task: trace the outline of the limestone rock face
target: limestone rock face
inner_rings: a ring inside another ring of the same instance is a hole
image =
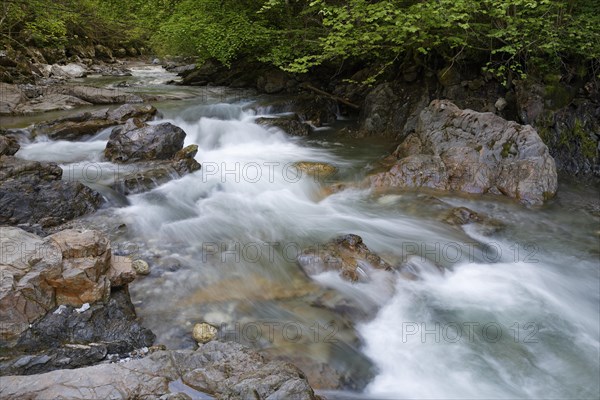
[[[371,176],[369,181],[373,187],[380,188],[396,187],[401,188],[425,187],[442,190],[472,193],[488,193],[500,194],[517,199],[526,204],[541,204],[556,193],[558,183],[555,163],[546,146],[532,127],[511,122],[491,113],[481,113],[470,110],[461,110],[448,100],[435,100],[421,112],[416,132],[409,135],[393,155],[399,158],[389,171]]]
[[[302,372],[291,364],[282,362],[267,362],[256,352],[236,343],[228,343],[213,341],[202,346],[196,351],[158,351],[145,358],[117,364],[104,364],[72,370],[59,370],[40,375],[0,377],[0,398],[5,399],[39,399],[60,398],[64,399],[95,398],[158,398],[164,395],[170,395],[169,383],[178,380],[195,389],[221,399],[255,399],[318,400]]]
[[[136,277],[130,260],[124,257],[112,257],[109,241],[105,235],[97,231],[64,230],[43,239],[18,228],[2,227],[0,231],[0,306],[0,342],[9,342],[28,329],[29,325],[58,305],[69,305],[75,307],[108,300],[111,288],[126,285]]]

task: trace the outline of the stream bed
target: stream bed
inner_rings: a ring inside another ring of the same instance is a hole
[[[272,358],[289,360],[304,370],[315,387],[342,386],[345,391],[324,391],[328,398],[417,399],[545,398],[568,399],[598,398],[600,391],[600,186],[561,179],[558,196],[542,207],[526,208],[510,200],[492,196],[464,196],[419,192],[374,192],[357,185],[394,145],[380,140],[350,138],[337,133],[352,120],[324,128],[303,139],[252,123],[257,117],[271,114],[269,99],[249,92],[218,88],[185,88],[163,84],[174,77],[157,66],[135,68],[127,90],[155,93],[185,92],[188,99],[156,102],[162,121],[172,122],[188,133],[184,145],[197,144],[201,170],[148,192],[124,197],[106,187],[118,167],[102,159],[110,128],[82,142],[52,141],[42,138],[22,146],[16,157],[59,162],[67,177],[88,183],[110,200],[105,208],[76,222],[109,232],[115,252],[148,261],[152,272],[129,287],[138,314],[157,337],[157,342],[172,348],[193,348],[192,327],[203,320],[219,327],[221,338],[239,341],[262,350]],[[375,271],[368,282],[350,283],[331,271],[307,277],[295,261],[305,247],[318,246],[337,236],[351,233],[361,236],[367,246],[390,263],[413,271],[408,280],[406,274]],[[453,207],[466,207],[499,221],[503,229],[488,229],[478,225],[452,226],[442,221],[443,212]],[[325,181],[301,174],[289,166],[298,161],[326,162],[339,168],[338,175]],[[23,126],[33,120],[22,117],[10,119],[11,126]],[[348,188],[332,193],[327,189],[336,182],[345,182]],[[102,79],[102,86],[116,83]]]

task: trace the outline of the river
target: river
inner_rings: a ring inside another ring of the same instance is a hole
[[[276,358],[291,360],[324,385],[333,380],[343,382],[348,391],[324,391],[328,398],[415,399],[547,398],[566,399],[598,398],[600,394],[600,187],[561,179],[558,197],[539,208],[526,208],[506,199],[407,192],[376,193],[353,185],[329,196],[324,189],[331,183],[296,174],[290,165],[300,160],[332,163],[340,170],[334,181],[359,182],[381,157],[391,151],[390,144],[336,135],[350,120],[319,130],[308,138],[291,137],[253,123],[256,116],[270,114],[269,98],[221,88],[184,88],[163,84],[174,76],[157,67],[138,67],[128,80],[131,90],[159,93],[185,92],[189,99],[156,103],[163,119],[183,128],[187,134],[185,144],[198,144],[202,170],[144,193],[123,198],[105,186],[116,166],[101,160],[109,129],[83,142],[50,141],[42,138],[21,147],[18,157],[59,162],[68,176],[88,182],[110,199],[107,206],[81,221],[87,226],[100,228],[110,233],[115,252],[147,260],[153,272],[131,285],[131,294],[139,316],[158,336],[157,342],[172,348],[194,347],[190,332],[195,322],[206,321],[219,327],[222,336],[249,344]],[[414,272],[408,280],[405,274],[375,271],[368,282],[349,283],[330,271],[308,278],[295,263],[301,250],[346,233],[359,234],[370,248],[389,262]],[[499,220],[505,228],[493,231],[477,225],[454,227],[439,221],[442,210],[461,205]],[[87,78],[85,83],[114,84],[114,80]],[[31,119],[11,119],[13,127],[29,123]]]

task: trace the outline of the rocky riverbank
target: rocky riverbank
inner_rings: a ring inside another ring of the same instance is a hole
[[[375,86],[364,85],[359,83],[376,72],[369,68],[359,70],[348,68],[337,71],[319,70],[311,74],[298,75],[288,74],[259,63],[249,64],[243,60],[228,68],[213,62],[208,62],[196,69],[181,72],[183,84],[192,85],[214,84],[235,87],[251,87],[266,93],[290,93],[309,100],[299,101],[295,110],[310,108],[339,110],[342,114],[358,114],[358,127],[348,130],[348,134],[359,137],[377,137],[398,144],[415,131],[420,113],[435,99],[448,99],[462,109],[493,113],[507,120],[534,127],[556,161],[558,170],[579,177],[600,176],[600,84],[596,77],[572,74],[564,77],[551,76],[511,82],[506,87],[492,77],[467,66],[453,65],[433,70],[421,66],[405,65],[388,69]],[[305,121],[312,119],[299,112],[301,119]],[[331,122],[326,117],[323,122]]]
[[[108,239],[101,232],[67,230],[42,238],[16,228],[2,227],[0,231],[2,262],[0,266],[0,345],[2,350],[0,362],[0,395],[5,399],[88,398],[164,398],[170,398],[179,391],[170,385],[179,380],[189,388],[221,398],[248,398],[252,396],[276,399],[317,399],[302,372],[291,364],[280,362],[268,362],[258,354],[238,344],[212,341],[200,346],[197,351],[165,351],[153,346],[155,337],[138,319],[128,293],[128,285],[137,277],[130,258],[113,255]],[[181,393],[179,398],[189,398]]]
[[[113,397],[186,398],[183,389],[208,393],[218,398],[318,399],[308,382],[330,389],[363,388],[363,381],[355,385],[340,369],[299,355],[275,356],[273,362],[237,344],[212,340],[193,351],[174,351],[155,345],[155,336],[137,317],[128,288],[138,274],[147,274],[149,265],[114,253],[104,232],[85,229],[64,230],[64,224],[92,214],[111,201],[100,194],[97,183],[121,195],[142,193],[199,170],[198,145],[183,146],[188,133],[172,123],[152,121],[161,116],[141,95],[48,81],[46,87],[3,84],[0,88],[10,94],[2,98],[1,113],[28,113],[95,104],[128,103],[121,106],[88,111],[33,125],[26,129],[0,131],[0,225],[2,243],[0,311],[0,395],[7,398],[90,397]],[[435,76],[408,73],[372,88],[349,83],[328,84],[317,78],[292,76],[260,67],[247,74],[238,67],[228,69],[208,64],[197,70],[185,65],[178,70],[187,84],[223,84],[235,87],[251,87],[268,94],[286,94],[279,98],[263,100],[251,106],[260,113],[288,114],[254,119],[253,123],[267,128],[269,133],[310,139],[322,127],[334,123],[339,116],[355,116],[358,121],[338,134],[359,139],[375,137],[396,148],[391,155],[382,153],[378,167],[369,169],[366,179],[333,184],[327,194],[352,186],[395,193],[405,190],[434,189],[443,195],[453,192],[504,196],[528,205],[540,205],[554,196],[558,188],[557,166],[552,155],[558,149],[543,142],[544,131],[514,121],[525,122],[525,101],[512,99],[510,93],[500,93],[492,81],[463,80],[449,72]],[[331,271],[353,285],[366,284],[381,277],[401,276],[419,280],[419,266],[387,259],[371,250],[358,235],[348,234],[302,250],[297,259],[297,268],[311,278]],[[45,137],[53,141],[82,142],[107,129],[107,142],[99,158],[119,170],[109,182],[90,182],[88,187],[56,164],[19,158],[20,144]],[[465,207],[453,207],[432,196],[420,200],[438,204],[441,222],[451,227],[472,224],[484,232],[501,230],[503,224]],[[377,307],[340,301],[329,292],[316,292],[301,299],[334,314],[348,313],[362,317]],[[319,185],[341,172],[333,164],[317,161],[300,161],[292,164],[302,173],[318,178]],[[581,110],[584,130],[584,138],[594,139],[596,123],[589,116],[597,112],[597,94],[586,86],[576,95],[588,99]],[[595,173],[599,156],[597,152],[574,162],[580,173]],[[49,80],[78,70],[78,63],[51,66]],[[526,114],[529,119],[537,109],[532,105]],[[434,264],[431,269],[442,272],[445,266]],[[307,369],[306,374],[283,359]],[[356,368],[371,369],[368,361]],[[352,340],[359,346],[360,340],[351,333]],[[352,318],[345,329],[352,332]],[[553,116],[565,116],[563,108]],[[277,298],[273,293],[260,300]],[[362,371],[361,379],[373,372]]]

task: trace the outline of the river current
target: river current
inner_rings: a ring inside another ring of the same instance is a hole
[[[201,170],[141,194],[122,197],[106,187],[117,167],[101,158],[110,129],[81,142],[52,141],[42,138],[22,146],[17,157],[58,162],[63,167],[66,178],[80,179],[102,192],[109,201],[106,207],[81,222],[110,232],[114,251],[149,261],[153,273],[131,285],[131,294],[139,316],[158,336],[157,342],[172,348],[192,348],[191,328],[202,320],[218,326],[223,336],[258,348],[271,357],[291,360],[324,386],[333,379],[343,382],[348,391],[325,391],[329,398],[449,399],[514,398],[597,399],[600,395],[600,189],[597,184],[575,184],[561,178],[558,197],[539,208],[527,208],[506,199],[494,197],[470,197],[413,192],[374,192],[352,184],[332,194],[327,189],[333,182],[360,182],[381,157],[390,153],[392,144],[370,139],[352,139],[336,133],[351,120],[320,129],[308,138],[291,137],[276,129],[259,126],[253,122],[259,116],[273,114],[269,98],[218,88],[182,88],[163,84],[173,77],[159,67],[138,67],[129,81],[133,90],[157,93],[187,90],[188,99],[155,103],[162,116],[157,122],[170,121],[188,133],[184,144],[198,144]],[[394,265],[403,265],[411,274],[374,271],[369,282],[349,283],[331,271],[307,278],[295,261],[301,250],[349,232],[361,236],[368,247]],[[464,206],[500,221],[504,229],[490,230],[478,225],[452,226],[441,221],[440,213],[447,208]],[[289,167],[300,160],[335,164],[340,173],[324,182]],[[26,119],[15,119],[13,125],[25,125]]]

